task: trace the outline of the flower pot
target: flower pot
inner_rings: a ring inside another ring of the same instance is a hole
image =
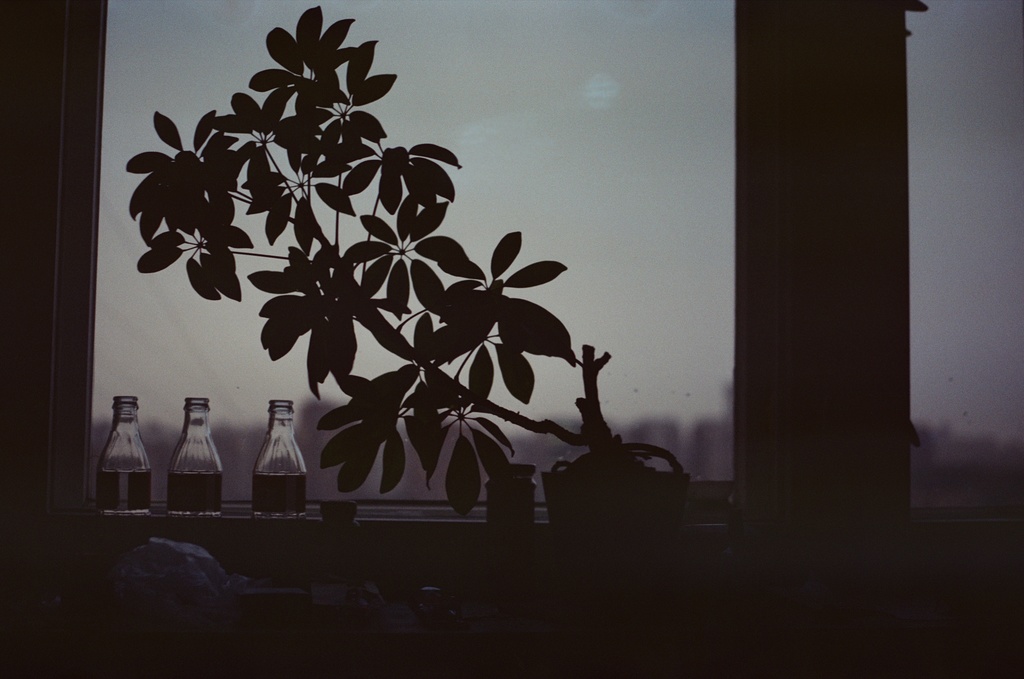
[[[571,467],[541,474],[547,502],[553,553],[556,563],[556,572],[572,587],[595,591],[629,590],[660,573],[675,553],[690,478],[688,474],[675,471],[659,471],[645,467],[620,473],[595,475],[574,473]]]

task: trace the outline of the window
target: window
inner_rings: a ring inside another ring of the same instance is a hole
[[[327,20],[355,17],[348,43],[379,39],[373,71],[398,74],[396,88],[372,109],[397,145],[431,140],[455,151],[465,169],[453,173],[457,195],[444,227],[466,241],[471,257],[484,262],[500,235],[522,229],[525,258],[562,260],[570,270],[545,293],[529,297],[558,314],[573,334],[573,344],[592,343],[614,355],[600,383],[607,413],[623,434],[674,449],[696,479],[732,478],[730,393],[733,325],[733,10],[731,2],[613,2],[426,2],[374,3],[347,11],[324,7]],[[162,146],[152,129],[153,110],[169,115],[186,135],[206,110],[225,110],[252,73],[271,64],[262,39],[275,26],[293,27],[306,3],[145,3],[110,1],[107,20],[97,270],[90,471],[106,434],[113,394],[138,394],[143,433],[154,468],[154,499],[162,498],[162,476],[180,427],[182,398],[197,394],[211,397],[213,430],[225,468],[224,500],[246,500],[269,398],[295,399],[312,499],[335,499],[335,469],[319,470],[319,449],[326,437],[312,430],[318,415],[344,397],[335,388],[317,405],[306,387],[303,346],[274,364],[259,345],[261,292],[244,288],[242,303],[204,301],[190,291],[181,266],[143,277],[134,266],[144,248],[126,208],[138,177],[123,170],[132,155]],[[550,359],[534,361],[539,386],[526,412],[573,423],[579,373]],[[519,457],[546,469],[558,455],[571,454],[555,442],[522,440]],[[386,498],[424,499],[423,473],[410,461],[402,486]],[[372,478],[355,497],[380,498]],[[249,228],[260,251],[261,225]],[[264,262],[239,258],[252,272]],[[430,497],[443,497],[436,477]]]
[[[68,261],[82,261],[74,254],[91,250],[91,242],[72,247],[66,240],[62,244],[61,252],[65,267],[61,272],[59,283],[63,293],[59,302],[62,313],[58,313],[58,320],[62,325],[78,326],[77,334],[58,331],[58,344],[55,356],[55,370],[58,376],[52,407],[55,432],[50,442],[58,463],[53,465],[50,487],[54,507],[80,507],[84,505],[85,492],[82,470],[86,468],[87,462],[83,453],[88,447],[84,440],[76,440],[76,431],[88,431],[86,423],[73,416],[77,413],[86,413],[86,417],[81,419],[88,419],[87,403],[91,394],[89,377],[84,371],[67,370],[68,365],[88,365],[88,361],[82,357],[83,351],[88,354],[88,339],[92,333],[82,331],[91,321],[91,316],[73,313],[75,309],[90,308],[87,292],[90,288],[88,284],[89,276],[76,278],[67,274]],[[823,474],[822,470],[808,469],[809,465],[800,460],[788,460],[789,466],[778,466],[779,458],[767,460],[770,465],[778,465],[766,471],[767,467],[762,467],[750,482],[762,489],[767,489],[767,494],[787,492],[777,483],[793,479],[795,472],[806,471],[804,483],[809,479],[813,482],[817,477]],[[81,207],[89,204],[88,199],[81,203],[69,203],[65,194],[62,223],[66,231],[74,219],[87,219],[91,211]],[[64,163],[65,173],[78,162],[77,172],[91,172],[91,166],[88,152],[78,158],[66,152]],[[73,106],[69,108],[69,117],[65,125],[81,124],[81,116],[89,117],[90,102],[87,94],[84,98],[84,106]],[[897,486],[900,482],[900,471],[873,469],[871,473],[875,479],[894,479]],[[744,12],[782,6],[782,4],[740,2],[736,5]],[[67,137],[70,149],[77,143],[85,145],[86,149],[95,138],[87,133]],[[755,35],[749,23],[737,26],[737,33],[741,43]],[[69,64],[81,69],[87,77],[90,68],[88,59],[69,58]],[[758,282],[740,275],[737,291],[748,290]],[[97,402],[97,412],[104,413],[101,422],[106,426],[105,410],[109,393]],[[749,377],[749,366],[737,362],[737,378]],[[892,3],[895,11],[902,12],[916,3],[909,1],[905,3]],[[86,12],[80,8],[89,7],[90,3],[71,3],[71,13]],[[750,340],[749,328],[739,328],[738,340]],[[746,422],[737,422],[737,433],[749,434]],[[143,417],[148,418],[151,412],[159,409],[144,403]],[[660,7],[659,3],[631,5],[635,8],[648,9]],[[800,39],[792,44],[800,45],[800,41],[815,39],[814,33],[799,35]],[[181,406],[176,395],[168,409],[175,411]],[[742,147],[741,156],[749,160],[751,151],[750,147]],[[270,367],[264,357],[260,356],[259,366]],[[739,381],[737,385],[737,403],[742,401]],[[768,278],[769,284],[773,280],[778,281],[781,272],[775,271],[774,278]],[[741,451],[748,450],[749,441],[744,441],[741,447]],[[76,82],[87,82],[87,78],[69,78]],[[460,198],[465,199],[468,191],[460,189]],[[69,49],[74,53],[75,43],[72,39],[69,43]],[[147,106],[144,112],[148,117],[150,110],[157,106]],[[84,49],[86,58],[91,53],[87,44]],[[820,486],[829,487],[835,480],[831,480]],[[83,307],[82,297],[74,298],[74,294],[85,295]],[[93,48],[92,55],[104,53]],[[574,329],[578,333],[586,332],[584,328]],[[93,195],[85,189],[86,199]],[[261,396],[259,410],[263,409],[263,400]],[[774,191],[777,198],[778,191],[769,187],[769,192]],[[219,100],[210,107],[222,105]],[[756,465],[766,460],[755,460]],[[847,8],[860,5],[842,5]],[[92,229],[87,229],[86,233],[93,233]],[[804,360],[798,354],[796,360]],[[215,409],[215,418],[220,413]],[[742,413],[746,418],[751,413]],[[81,90],[76,90],[81,98]],[[903,484],[904,492],[908,484]],[[62,342],[61,337],[69,338]],[[95,101],[95,90],[92,97]],[[85,129],[89,129],[86,122]]]
[[[923,444],[912,452],[912,502],[916,507],[1024,505],[1024,362],[1019,351],[1024,342],[1020,300],[1024,299],[1024,186],[1024,55],[1022,51],[1022,11],[1021,2],[957,2],[931,0],[928,12],[909,17],[908,59],[910,158],[912,416]]]

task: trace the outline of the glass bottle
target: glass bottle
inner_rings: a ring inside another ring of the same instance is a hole
[[[168,514],[172,516],[221,516],[221,502],[222,465],[211,435],[209,419],[209,398],[185,398],[183,431],[170,461],[168,474],[167,503]]]
[[[268,409],[269,419],[267,433],[253,470],[252,503],[254,518],[305,518],[305,493],[306,467],[294,436],[294,420],[293,402],[289,400],[270,400]]]
[[[134,396],[114,396],[112,405],[113,417],[111,429],[97,466],[96,505],[101,515],[148,515],[150,511],[151,487],[151,467],[140,434],[138,420],[138,399]]]

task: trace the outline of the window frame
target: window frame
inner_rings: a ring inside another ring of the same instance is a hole
[[[64,71],[62,83],[57,236],[50,412],[49,467],[47,489],[48,507],[51,512],[85,510],[88,485],[87,475],[91,421],[92,361],[95,297],[96,253],[99,204],[99,174],[101,155],[103,80],[107,4],[105,0],[66,3]]]

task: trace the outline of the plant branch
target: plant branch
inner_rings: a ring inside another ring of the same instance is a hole
[[[400,356],[412,356],[415,364],[426,373],[427,377],[452,389],[468,404],[472,405],[476,411],[496,416],[533,433],[552,435],[573,446],[588,445],[588,439],[584,434],[572,431],[550,420],[535,420],[477,395],[456,379],[447,374],[431,361],[421,356],[402,334],[388,322],[379,309],[369,304],[357,307],[356,317],[363,326],[378,338],[387,337],[385,341],[380,344]],[[583,347],[585,356],[587,347]]]
[[[240,255],[287,261],[289,260],[287,256],[258,253],[241,250],[230,250],[231,253],[235,255]]]

